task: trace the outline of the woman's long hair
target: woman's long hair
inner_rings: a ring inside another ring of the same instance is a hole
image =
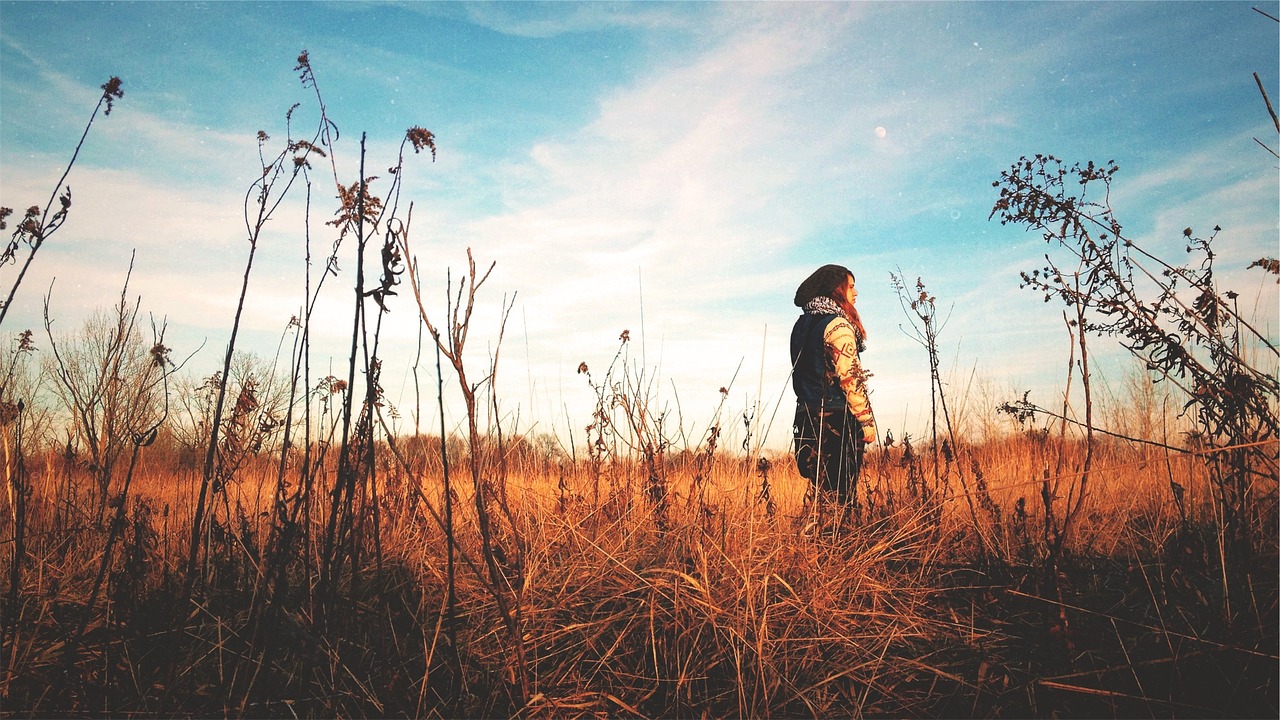
[[[860,352],[864,348],[867,335],[865,327],[855,306],[839,295],[847,277],[856,283],[856,279],[850,270],[843,266],[832,264],[828,264],[821,267],[813,273],[798,287],[794,300],[795,306],[802,307],[815,297],[825,296],[837,303],[846,314],[856,333]]]
[[[850,322],[854,327],[860,352],[865,349],[865,345],[867,332],[858,312],[853,303],[844,302],[837,298],[832,297],[845,311]],[[849,275],[852,279],[852,274]]]

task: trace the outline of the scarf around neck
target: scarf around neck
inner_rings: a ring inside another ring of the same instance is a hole
[[[846,320],[851,320],[836,301],[831,298],[824,296],[818,296],[808,301],[803,308],[805,314],[833,314],[841,316]]]
[[[836,301],[826,296],[817,296],[803,305],[803,313],[809,315],[820,314],[832,314],[840,316],[853,325],[856,339],[858,353],[864,352],[867,347],[862,333],[858,331],[857,326]]]

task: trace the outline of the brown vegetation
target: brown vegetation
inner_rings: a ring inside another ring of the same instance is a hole
[[[1203,458],[1117,443],[1098,452],[1099,479],[1053,584],[1041,575],[1049,543],[1041,493],[1048,467],[1078,471],[1082,445],[1034,433],[959,451],[984,483],[979,526],[972,523],[954,486],[931,486],[934,467],[902,448],[877,450],[868,465],[861,512],[839,518],[829,505],[813,504],[786,457],[768,465],[774,511],[758,497],[762,478],[733,457],[717,457],[698,502],[689,471],[673,473],[664,529],[642,491],[648,470],[641,463],[612,466],[599,505],[590,501],[597,478],[588,465],[553,460],[550,474],[524,460],[511,465],[507,495],[513,536],[493,539],[519,613],[531,694],[523,698],[507,630],[479,561],[483,551],[468,491],[459,490],[454,528],[461,568],[457,575],[456,661],[445,628],[445,537],[430,508],[443,506],[441,477],[388,462],[379,487],[381,558],[366,547],[359,585],[345,587],[325,627],[317,624],[322,506],[312,513],[311,541],[272,588],[262,587],[271,548],[273,470],[268,462],[244,468],[224,494],[230,523],[214,525],[203,592],[183,606],[181,576],[199,476],[159,458],[135,478],[126,513],[99,525],[85,506],[94,477],[78,459],[51,454],[29,459],[25,581],[6,608],[5,711],[22,715],[109,714],[440,716],[677,716],[1042,715],[1127,716],[1141,713],[1252,716],[1275,709],[1275,551],[1256,567],[1225,579],[1213,520],[1214,492]],[[102,548],[113,527],[119,536],[97,604],[91,599]],[[976,562],[976,536],[985,537],[1001,561]]]

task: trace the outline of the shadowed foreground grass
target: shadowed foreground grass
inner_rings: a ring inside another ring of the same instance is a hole
[[[964,451],[984,479],[927,463],[896,448],[871,453],[856,514],[806,502],[803,485],[786,457],[755,465],[733,458],[669,468],[661,523],[646,491],[643,467],[590,468],[553,460],[509,469],[493,544],[518,632],[510,633],[488,582],[468,494],[455,486],[455,604],[450,613],[448,541],[436,519],[443,502],[439,475],[415,476],[390,463],[357,525],[365,528],[330,601],[317,591],[325,512],[298,518],[294,544],[284,553],[271,540],[273,470],[247,468],[217,511],[202,579],[186,603],[181,572],[197,476],[157,458],[139,473],[99,595],[90,603],[110,522],[93,523],[76,470],[53,459],[33,474],[23,585],[4,602],[3,714],[11,716],[785,717],[1274,716],[1277,710],[1276,552],[1265,548],[1245,568],[1223,567],[1210,522],[1212,495],[1196,459],[1153,457],[1119,446],[1107,452],[1087,513],[1062,558],[1047,564],[1040,490],[1053,441],[1023,439]],[[1186,489],[1180,504],[1169,493],[1171,479]],[[12,517],[6,512],[0,532],[12,537]],[[14,547],[2,545],[7,568]]]

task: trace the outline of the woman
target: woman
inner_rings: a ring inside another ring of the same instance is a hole
[[[841,503],[856,502],[856,482],[861,469],[865,444],[875,442],[877,434],[859,354],[865,347],[866,332],[855,306],[857,294],[853,273],[840,265],[824,265],[808,277],[797,289],[793,303],[804,311],[793,327],[790,344],[793,373],[792,380],[797,402],[793,431],[795,456],[800,474],[814,483],[818,490],[834,494]]]

